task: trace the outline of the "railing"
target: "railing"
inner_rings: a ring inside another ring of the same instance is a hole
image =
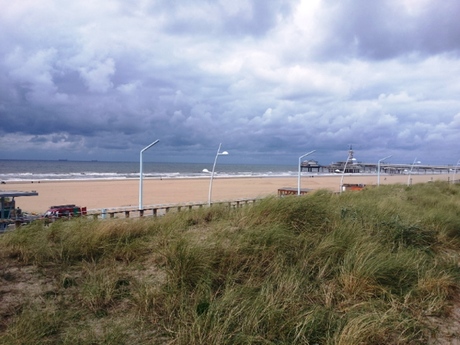
[[[146,206],[141,210],[135,207],[125,207],[113,208],[95,209],[87,210],[85,214],[80,214],[85,217],[91,217],[94,219],[118,218],[124,215],[124,218],[151,216],[155,217],[164,215],[172,211],[175,212],[180,212],[184,210],[191,210],[195,208],[209,207],[207,202],[194,202],[192,203],[168,204]],[[6,231],[9,226],[13,224],[15,228],[33,221],[44,221],[45,225],[50,223],[58,219],[69,219],[80,216],[79,214],[70,214],[72,215],[56,218],[46,218],[35,216],[27,218],[9,219],[0,219],[0,233]],[[249,198],[245,199],[215,201],[210,205],[228,205],[229,208],[238,208],[247,205],[251,205],[261,199],[257,198]]]
[[[14,218],[0,219],[0,233],[1,233],[7,230],[10,225],[14,224],[14,228],[18,228],[22,225],[27,224],[40,218],[37,216],[31,216],[29,217],[18,217]]]
[[[92,217],[95,219],[115,218],[121,215],[125,218],[151,216],[155,217],[167,214],[172,211],[179,212],[183,210],[191,210],[194,208],[200,208],[209,206],[207,202],[194,202],[192,203],[166,204],[145,206],[141,211],[135,207],[127,207],[96,209],[87,210],[87,217]],[[253,204],[259,200],[258,198],[246,198],[248,199],[243,199],[219,201],[215,201],[210,205],[227,205],[231,208],[238,208],[245,205],[249,205]]]

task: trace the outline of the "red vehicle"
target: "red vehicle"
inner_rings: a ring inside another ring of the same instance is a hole
[[[87,213],[87,211],[86,207],[81,207],[71,204],[69,205],[62,205],[52,206],[47,210],[43,216],[45,217],[43,218],[51,218],[53,219],[67,217],[65,218],[75,217],[88,214]]]

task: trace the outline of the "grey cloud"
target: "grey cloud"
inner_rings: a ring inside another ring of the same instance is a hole
[[[184,35],[224,35],[229,37],[252,36],[260,36],[264,35],[276,25],[279,17],[285,17],[289,16],[295,4],[298,3],[298,0],[264,1],[253,0],[247,1],[223,1],[199,0],[186,2],[174,1],[159,1],[151,6],[150,13],[165,13],[167,18],[162,23],[163,27],[169,32]]]
[[[320,49],[325,56],[335,58],[360,56],[371,59],[387,59],[409,54],[418,54],[425,55],[432,54],[453,53],[458,54],[460,50],[460,24],[456,17],[460,10],[460,4],[457,0],[412,2],[412,10],[402,2],[386,0],[377,2],[362,0],[355,1],[350,0],[338,1],[329,1],[334,10],[323,20],[328,20],[330,24],[329,32],[326,39],[326,44]]]
[[[458,27],[452,14],[459,7],[453,2],[424,1],[426,7],[409,14],[387,0],[378,6],[373,2],[318,2],[319,9],[301,9],[310,2],[284,1],[255,1],[202,1],[180,2],[161,1],[91,2],[73,3],[69,10],[51,1],[49,11],[37,5],[22,7],[16,2],[7,4],[16,8],[7,15],[0,13],[7,34],[0,33],[0,146],[15,147],[9,158],[28,155],[49,157],[51,151],[57,157],[62,149],[79,159],[134,159],[139,148],[157,138],[162,140],[157,152],[176,159],[201,160],[220,142],[239,159],[295,161],[297,153],[314,149],[331,159],[343,159],[351,142],[365,159],[381,152],[401,150],[400,156],[412,157],[415,151],[434,153],[441,158],[443,146],[449,148],[449,155],[456,155],[460,104],[458,100],[460,63],[454,54],[438,54],[444,52],[455,52]],[[318,22],[305,23],[302,18],[309,10],[317,12]],[[57,16],[61,18],[55,25],[49,20]],[[302,30],[311,23],[311,30]]]
[[[111,80],[112,77],[115,72],[115,64],[113,58],[108,58],[104,60],[106,61],[96,63],[94,66],[88,67],[84,67],[80,68],[80,75],[84,81],[89,90],[93,92],[99,92],[103,93],[107,91],[114,86]]]

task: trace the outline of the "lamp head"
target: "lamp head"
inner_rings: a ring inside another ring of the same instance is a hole
[[[224,152],[220,152],[219,155],[226,155],[230,154],[226,151],[222,151]]]

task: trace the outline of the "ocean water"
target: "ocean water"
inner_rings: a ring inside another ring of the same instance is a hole
[[[83,180],[106,179],[139,179],[140,162],[117,162],[95,161],[64,161],[42,160],[0,160],[0,181],[8,182],[19,181],[62,180]],[[203,172],[203,168],[212,171],[212,164],[196,163],[163,163],[143,162],[143,178],[173,179],[188,178],[204,178],[210,176],[210,172]],[[222,164],[218,162],[215,171],[215,176],[224,177],[275,177],[298,176],[298,167],[294,165],[264,165],[256,164],[252,165]]]

